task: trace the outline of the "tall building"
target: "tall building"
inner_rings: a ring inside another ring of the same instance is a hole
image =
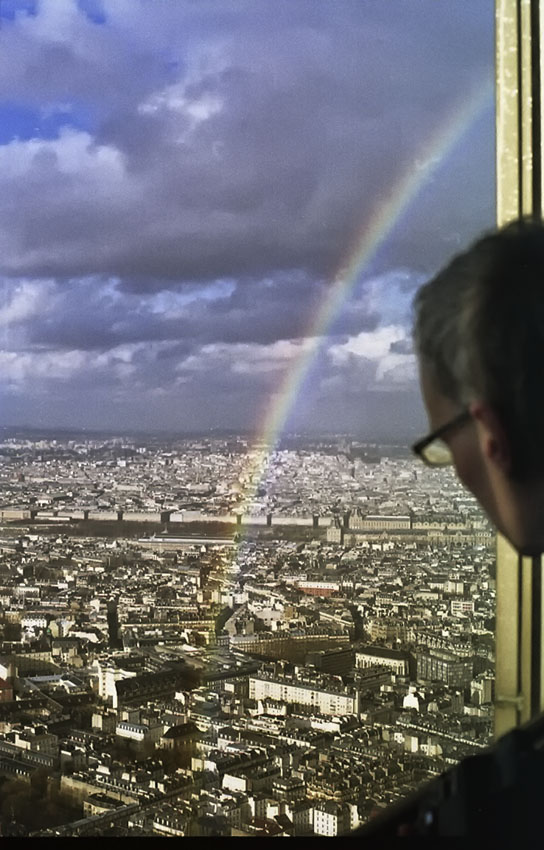
[[[447,650],[433,649],[417,653],[417,679],[425,681],[438,681],[452,686],[463,687],[471,682],[473,675],[473,658],[463,658]]]
[[[109,645],[110,649],[122,649],[123,647],[122,641],[119,634],[119,627],[117,601],[113,600],[110,600],[107,605],[107,619],[109,639]]]

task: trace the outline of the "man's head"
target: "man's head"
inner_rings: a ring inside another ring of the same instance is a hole
[[[420,364],[422,391],[433,430],[456,420],[442,435],[451,450],[459,477],[474,494],[497,526],[521,551],[544,549],[544,227],[536,223],[516,222],[477,241],[470,249],[454,258],[446,268],[419,290],[414,301],[415,315],[414,338]]]

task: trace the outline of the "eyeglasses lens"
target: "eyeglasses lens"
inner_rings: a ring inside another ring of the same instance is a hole
[[[431,466],[444,466],[451,465],[453,458],[449,447],[444,441],[437,439],[425,446],[423,453],[423,457],[426,463]]]

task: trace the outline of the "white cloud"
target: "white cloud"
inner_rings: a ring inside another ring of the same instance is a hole
[[[85,352],[77,351],[51,352],[24,352],[0,351],[0,375],[2,384],[20,385],[45,381],[70,379],[84,368],[88,368],[88,359]]]
[[[246,375],[273,372],[279,369],[283,369],[294,363],[298,357],[304,356],[315,344],[315,339],[307,338],[303,340],[280,340],[268,345],[245,343],[223,344],[211,344],[202,346],[197,354],[192,354],[177,365],[177,370],[181,372],[202,372],[217,367],[238,375]]]
[[[22,280],[15,285],[11,282],[4,282],[4,298],[0,300],[0,326],[8,326],[13,323],[21,322],[52,309],[53,287],[53,282],[38,282]]]
[[[46,177],[47,170],[66,175],[77,175],[78,182],[97,176],[110,182],[113,178],[117,182],[124,174],[123,162],[121,153],[111,146],[95,145],[93,137],[87,132],[68,128],[62,128],[57,139],[47,140],[36,138],[22,141],[17,138],[7,144],[0,146],[0,172],[2,181],[12,178],[24,178],[33,166],[43,171]]]
[[[148,114],[152,115],[162,110],[176,114],[188,120],[189,132],[194,130],[200,124],[211,118],[223,109],[223,99],[211,92],[204,92],[197,96],[188,94],[189,84],[185,81],[165,88],[162,92],[154,94],[144,102],[138,106],[138,112],[143,115]]]
[[[43,0],[38,5],[36,15],[27,16],[22,24],[35,40],[41,42],[50,42],[55,43],[72,41],[80,28],[85,26],[86,21],[79,11],[75,0],[58,0],[52,3]]]
[[[405,325],[410,322],[412,300],[416,289],[426,280],[425,276],[408,269],[398,268],[365,280],[362,301],[367,310],[371,313],[380,313],[382,325]]]
[[[239,374],[251,374],[275,371],[279,368],[284,368],[294,363],[299,357],[303,356],[314,347],[315,342],[311,337],[301,341],[281,340],[267,346],[250,344],[242,346],[243,350],[242,357],[237,350],[232,352],[235,358],[232,367],[233,372]],[[236,350],[240,346],[234,346]]]
[[[397,387],[415,382],[417,378],[417,361],[415,355],[389,354],[380,361],[376,374],[376,382],[381,385],[388,384]]]
[[[350,338],[347,342],[331,346],[329,350],[329,354],[334,364],[339,365],[343,364],[352,356],[378,361],[389,355],[392,344],[405,339],[406,335],[405,329],[400,326],[393,325],[378,328],[372,331],[364,331],[356,336]]]
[[[329,347],[328,353],[333,365],[339,368],[348,368],[360,362],[361,368],[372,364],[374,378],[370,381],[369,388],[386,388],[391,385],[396,388],[414,383],[417,375],[416,358],[413,353],[399,353],[391,349],[395,343],[405,343],[407,335],[405,327],[397,325],[391,325],[363,332],[349,339],[344,343]],[[363,370],[368,379],[368,371],[365,367]]]
[[[103,380],[106,376],[111,384],[119,383],[120,389],[130,389],[124,382],[135,375],[141,366],[141,362],[136,363],[136,359],[154,360],[161,345],[148,345],[144,343],[119,345],[105,352],[90,352],[76,349],[55,351],[41,350],[28,351],[0,350],[0,386],[23,389],[27,388],[44,390],[52,383],[71,381],[74,385],[87,383],[91,380]]]

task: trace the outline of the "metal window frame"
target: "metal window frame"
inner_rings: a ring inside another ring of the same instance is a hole
[[[543,84],[541,46],[544,42],[544,9],[541,15],[540,0],[495,0],[496,36],[496,118],[497,222],[499,226],[522,215],[542,220],[542,140],[544,136],[542,101]],[[539,715],[544,707],[544,654],[542,650],[542,614],[544,607],[541,557],[521,557],[503,537],[498,534],[496,550],[497,574],[495,717],[494,731],[496,738]]]

